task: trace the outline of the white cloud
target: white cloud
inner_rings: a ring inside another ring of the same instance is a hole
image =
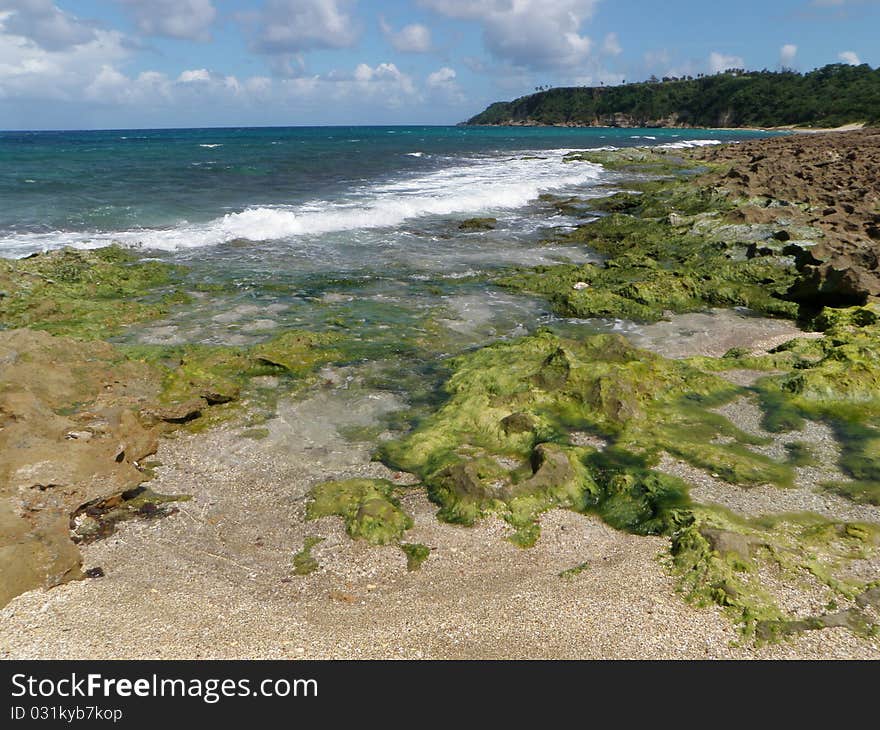
[[[798,51],[798,46],[794,44],[784,44],[780,49],[780,64],[784,67],[788,68],[792,66]]]
[[[616,56],[620,55],[623,50],[619,42],[618,35],[614,32],[606,34],[602,47],[602,52],[607,55]]]
[[[380,19],[380,26],[383,33],[394,49],[400,52],[423,53],[431,51],[432,46],[431,31],[424,25],[416,23],[407,25],[396,32],[384,19]]]
[[[64,44],[57,43],[44,46],[46,36],[38,30],[36,38],[23,35],[23,26],[12,22],[16,16],[0,14],[0,97],[8,98],[51,99],[55,100],[76,99],[82,90],[106,66],[111,66],[126,59],[130,53],[121,33],[93,28],[87,41],[74,43],[70,40]],[[60,36],[55,36],[55,41],[60,41]]]
[[[261,124],[282,119],[307,119],[315,123],[356,119],[365,122],[386,120],[390,109],[397,118],[427,113],[419,106],[427,101],[415,79],[392,63],[360,64],[354,69],[307,76],[301,66],[295,77],[275,79],[264,76],[240,77],[219,73],[208,67],[187,68],[171,74],[156,71],[126,72],[135,49],[122,33],[84,25],[87,34],[56,33],[49,42],[44,27],[33,33],[53,48],[44,47],[37,39],[22,34],[25,26],[12,22],[12,10],[0,10],[0,116],[3,124],[22,128],[32,124],[76,126],[137,125],[165,123],[173,119],[176,123],[203,124],[221,121],[237,124],[246,119]],[[456,90],[454,71],[441,69],[433,78],[435,86],[424,88],[431,93],[432,111],[441,101],[450,102]],[[277,54],[274,58],[298,59],[297,54]],[[39,116],[44,109],[53,109],[52,115]],[[80,23],[72,16],[63,19],[70,23]]]
[[[264,8],[256,17],[258,26],[254,44],[257,50],[267,53],[291,53],[324,48],[341,48],[353,45],[358,35],[354,22],[346,10],[349,0],[268,0]]]
[[[598,0],[489,0],[421,0],[422,5],[448,17],[478,21],[482,26],[485,45],[494,56],[522,67],[540,69],[578,66],[587,59],[592,47],[591,38],[581,34],[581,26],[592,17]]]
[[[745,64],[742,57],[731,55],[726,55],[719,52],[711,52],[709,59],[709,68],[712,73],[720,73],[729,69],[738,68],[743,68]]]
[[[188,83],[209,82],[211,79],[211,74],[207,69],[201,68],[203,69],[184,70],[178,77],[178,82],[183,83]]]
[[[153,71],[143,72],[131,79],[113,67],[105,66],[85,89],[84,93],[86,98],[97,103],[133,105],[139,104],[152,106],[170,101],[172,97],[172,82],[164,74]]]
[[[426,85],[431,92],[450,103],[457,104],[461,104],[466,101],[466,97],[456,80],[458,75],[455,70],[447,66],[444,66],[439,69],[429,74],[426,80]]]
[[[671,62],[672,58],[669,50],[664,48],[665,49],[652,50],[646,51],[643,55],[645,66],[649,68],[649,70],[656,70],[662,66],[668,66]]]
[[[209,40],[209,30],[216,17],[216,11],[211,0],[119,0],[122,4],[128,6],[133,13],[137,27],[143,34],[191,40]]]
[[[457,74],[456,74],[455,70],[448,67],[443,67],[438,70],[430,74],[427,78],[427,84],[431,87],[441,87],[447,85],[455,80]]]
[[[52,0],[0,0],[0,13],[5,32],[27,39],[44,49],[51,51],[61,51],[93,41],[96,37],[97,29],[93,26],[80,20],[75,16],[58,8]]]
[[[838,59],[847,64],[854,65],[860,65],[861,61],[858,55],[853,51],[844,51],[838,54]]]
[[[421,102],[423,98],[412,78],[393,63],[383,62],[373,66],[362,62],[351,72],[332,71],[328,73],[284,79],[275,82],[272,88],[274,103],[279,104],[291,103],[301,107],[328,109],[328,104],[332,106],[355,102],[360,107],[363,103],[386,109],[396,109]]]
[[[372,67],[365,63],[359,64],[354,71],[353,80],[362,88],[366,88],[370,85],[380,86],[390,90],[395,90],[407,95],[413,95],[417,92],[411,77],[401,72],[395,64],[384,62]],[[327,78],[331,81],[337,79],[344,84],[348,79],[343,75],[334,74]]]

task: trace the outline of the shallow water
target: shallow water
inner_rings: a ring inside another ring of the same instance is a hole
[[[191,302],[174,308],[164,320],[131,327],[118,341],[165,345],[195,343],[249,346],[291,328],[336,332],[346,340],[347,365],[363,364],[365,388],[394,391],[396,407],[436,387],[444,359],[496,340],[520,336],[548,326],[570,336],[618,330],[642,345],[681,355],[704,347],[723,329],[730,340],[731,323],[714,314],[648,327],[618,321],[558,319],[541,298],[510,294],[484,282],[487,274],[511,267],[597,260],[585,247],[542,244],[550,229],[575,225],[585,220],[563,216],[539,195],[576,196],[586,202],[626,183],[620,175],[593,164],[564,162],[565,153],[577,149],[656,145],[675,148],[755,137],[755,133],[706,130],[639,130],[518,128],[394,127],[191,130],[0,134],[0,256],[18,256],[67,245],[89,248],[116,242],[142,250],[143,256],[186,265]],[[496,218],[494,230],[462,231],[458,224],[472,216]],[[738,314],[736,333],[765,326]]]

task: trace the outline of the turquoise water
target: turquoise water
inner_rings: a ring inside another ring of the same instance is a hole
[[[541,244],[549,229],[577,224],[538,198],[542,193],[588,197],[606,194],[621,178],[595,165],[562,161],[569,150],[650,145],[690,146],[756,137],[761,133],[706,130],[414,127],[334,127],[136,131],[0,133],[0,256],[15,257],[62,246],[95,247],[115,242],[141,250],[143,255],[187,264],[193,282],[217,284],[216,290],[171,313],[167,320],[132,329],[124,339],[160,343],[190,342],[252,344],[290,326],[359,332],[369,357],[394,357],[396,343],[416,337],[441,339],[450,353],[494,339],[525,333],[554,320],[544,302],[502,292],[480,281],[480,274],[509,266],[592,260],[589,250]],[[461,220],[476,216],[497,217],[496,230],[466,233],[457,228]],[[595,322],[594,329],[614,327],[617,323]]]
[[[695,130],[638,130],[527,128],[399,127],[333,127],[323,128],[195,129],[191,130],[0,133],[0,255],[15,255],[69,243],[85,245],[117,235],[128,243],[170,250],[211,245],[238,238],[265,241],[338,231],[399,226],[406,221],[433,214],[479,213],[483,210],[513,210],[527,202],[530,194],[578,183],[540,160],[510,165],[510,156],[566,149],[740,139],[757,133]]]

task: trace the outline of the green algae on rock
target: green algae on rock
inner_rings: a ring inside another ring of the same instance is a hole
[[[742,392],[736,385],[686,364],[635,348],[619,335],[596,335],[578,343],[544,332],[512,342],[492,345],[454,360],[446,389],[448,401],[404,439],[383,445],[382,458],[391,466],[415,473],[424,481],[444,520],[470,524],[486,513],[499,513],[515,530],[513,541],[526,546],[538,538],[538,514],[554,506],[599,512],[614,526],[645,533],[662,533],[673,527],[675,511],[687,504],[685,484],[650,468],[664,451],[745,484],[790,484],[792,468],[746,448],[759,441],[711,410]],[[574,431],[585,431],[611,440],[612,446],[602,452],[575,445],[570,436]]]
[[[559,573],[559,577],[568,580],[572,580],[582,573],[588,571],[590,568],[590,563],[586,561],[564,570]]]
[[[875,635],[878,630],[856,600],[875,584],[853,578],[847,569],[852,563],[874,557],[880,546],[880,528],[870,524],[837,522],[812,514],[780,515],[748,520],[716,507],[694,506],[689,521],[672,535],[671,566],[686,597],[699,605],[721,605],[738,621],[746,633],[760,641],[770,641],[801,631],[841,625],[861,635]],[[783,608],[766,578],[774,573],[786,582],[789,591],[823,591],[829,607],[848,602],[851,607],[842,612],[795,617]]]
[[[641,147],[618,149],[600,149],[569,152],[564,156],[564,161],[572,163],[585,162],[601,165],[607,169],[619,171],[660,174],[676,173],[698,167],[698,163],[692,162],[672,154],[667,154],[666,150]]]
[[[311,382],[310,377],[321,365],[340,359],[341,353],[333,346],[339,339],[336,335],[289,330],[268,341],[249,348],[228,346],[184,345],[177,346],[149,345],[124,346],[120,348],[131,359],[148,363],[162,373],[162,386],[157,403],[149,412],[157,420],[176,424],[191,423],[200,429],[213,425],[234,412],[226,404],[234,404],[253,378],[267,375],[283,377],[288,385],[287,392]],[[264,398],[276,398],[278,393],[264,394]]]
[[[815,320],[816,326],[824,330],[824,338],[808,340],[797,339],[778,348],[769,356],[778,362],[787,361],[790,366],[785,373],[764,378],[754,386],[765,408],[764,427],[771,431],[800,430],[805,419],[824,421],[830,425],[841,446],[840,467],[854,482],[827,485],[833,490],[859,501],[880,503],[880,363],[880,320],[876,304],[842,310],[824,309]]]
[[[400,547],[407,559],[407,571],[414,571],[419,570],[421,566],[430,555],[430,548],[420,543],[401,543]]]
[[[405,532],[413,526],[413,519],[401,509],[399,501],[394,495],[395,485],[387,480],[375,479],[350,479],[342,481],[321,483],[313,489],[307,509],[307,519],[311,520],[333,515],[342,517],[349,537],[363,539],[374,545],[397,544]]]
[[[310,536],[305,538],[302,550],[295,554],[293,558],[294,575],[304,576],[312,573],[319,569],[320,565],[316,558],[311,553],[312,549],[323,541],[323,537]]]
[[[482,231],[491,230],[495,228],[497,224],[497,219],[492,217],[478,217],[464,220],[458,225],[459,230],[466,231]]]
[[[174,287],[179,278],[179,267],[156,261],[142,261],[137,254],[116,245],[89,251],[67,249],[53,251],[18,260],[0,259],[0,289],[5,293],[0,299],[0,328],[28,327],[89,340],[105,338],[117,333],[127,325],[161,317],[166,313],[171,305],[187,301],[187,295]]]
[[[661,454],[670,454],[736,484],[791,486],[795,466],[807,459],[801,444],[790,449],[787,457],[776,461],[751,449],[766,442],[740,430],[713,409],[750,391],[734,385],[697,366],[713,361],[721,368],[739,365],[739,353],[720,359],[672,360],[638,349],[616,335],[597,335],[578,342],[544,333],[490,346],[452,360],[446,402],[402,439],[384,444],[381,457],[390,466],[413,472],[422,479],[441,519],[470,525],[486,514],[495,514],[510,523],[513,543],[527,548],[538,539],[540,514],[554,507],[597,513],[611,526],[638,534],[665,534],[671,537],[671,567],[686,598],[699,604],[723,605],[748,635],[763,641],[821,625],[846,625],[863,633],[874,629],[856,606],[849,608],[846,621],[831,614],[804,619],[792,615],[763,577],[766,570],[783,573],[794,586],[804,574],[809,577],[807,590],[826,592],[829,601],[848,602],[872,585],[848,575],[848,565],[877,553],[880,527],[831,521],[815,515],[790,515],[748,520],[719,509],[691,503],[686,483],[654,468]],[[610,444],[602,450],[576,445],[582,432],[603,437]],[[765,355],[767,368],[793,364],[790,354]]]
[[[798,275],[792,263],[781,256],[745,257],[746,244],[727,238],[718,225],[695,231],[693,224],[698,218],[705,224],[710,218],[702,217],[731,209],[731,203],[722,196],[683,182],[673,182],[637,195],[624,192],[594,203],[614,212],[555,237],[554,242],[586,245],[607,259],[600,264],[558,265],[516,270],[500,276],[495,282],[505,288],[545,296],[558,314],[568,317],[613,317],[651,322],[664,318],[668,312],[690,312],[713,306],[740,306],[772,316],[795,318],[800,306],[784,298]]]

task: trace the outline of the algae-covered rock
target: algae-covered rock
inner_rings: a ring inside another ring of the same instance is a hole
[[[815,320],[816,325],[824,329],[825,336],[818,340],[788,342],[780,354],[794,357],[790,371],[762,379],[756,386],[765,408],[764,428],[777,431],[801,429],[805,419],[824,421],[831,426],[841,446],[840,468],[855,481],[827,484],[827,488],[859,501],[878,503],[880,492],[880,352],[880,323],[875,305],[839,310],[825,308]]]
[[[621,214],[614,214],[581,226],[561,238],[561,242],[582,243],[608,257],[602,264],[565,264],[516,270],[499,277],[495,282],[508,289],[533,293],[547,297],[554,309],[563,316],[583,318],[598,317],[631,319],[651,322],[664,318],[667,312],[690,312],[713,306],[740,306],[773,316],[796,317],[799,305],[784,298],[796,275],[791,264],[776,258],[749,259],[732,255],[723,245],[708,237],[681,230],[664,221]]]
[[[342,517],[345,523],[347,533],[353,538],[361,538],[374,545],[392,544],[399,541],[405,531],[413,526],[412,518],[401,509],[399,502],[394,495],[395,485],[385,480],[373,479],[351,479],[343,481],[323,483],[313,488],[307,510],[307,519],[314,519],[334,515]]]
[[[772,240],[779,248],[771,227],[744,224],[736,227],[724,222],[724,217],[736,209],[737,202],[720,190],[680,179],[634,183],[634,189],[592,201],[593,208],[609,213],[568,231],[555,234],[549,241],[558,244],[584,245],[606,258],[599,264],[547,266],[504,273],[495,281],[505,288],[547,296],[555,311],[565,317],[602,317],[654,321],[664,318],[667,312],[697,311],[710,306],[740,306],[773,316],[798,317],[799,307],[788,295],[798,275],[794,262],[772,247],[760,259],[747,256],[758,241]],[[610,164],[615,160],[627,166],[636,161],[651,161],[664,165],[669,164],[668,156],[644,150],[583,153],[566,159],[586,159]]]
[[[292,375],[303,375],[311,372],[321,365],[338,356],[338,352],[333,351],[331,346],[338,341],[338,337],[331,334],[323,334],[301,331],[287,331],[269,341],[251,348],[249,355],[266,364],[282,368]]]
[[[407,559],[407,571],[415,571],[420,569],[422,565],[430,555],[430,548],[420,543],[401,543],[400,547]]]
[[[674,156],[666,154],[666,150],[657,148],[635,147],[622,149],[608,150],[601,149],[569,152],[564,156],[564,161],[570,163],[581,163],[585,162],[599,164],[608,169],[613,170],[659,174],[678,173],[687,169],[696,167],[696,163]]]
[[[171,304],[185,302],[188,296],[173,287],[179,278],[180,268],[162,262],[141,260],[134,252],[115,246],[89,251],[67,249],[45,253],[19,260],[0,259],[0,290],[5,294],[0,299],[0,325],[6,328],[27,327],[89,340],[105,338],[118,332],[127,325],[164,316]]]
[[[873,586],[854,576],[851,564],[876,556],[880,530],[876,525],[837,522],[812,514],[780,515],[750,520],[739,517],[718,508],[699,506],[693,508],[688,519],[672,536],[672,565],[681,589],[689,599],[700,605],[716,604],[725,607],[749,635],[753,635],[760,641],[770,641],[801,631],[843,626],[860,635],[874,634],[878,629],[863,612],[860,600]],[[815,585],[823,587],[831,605],[841,602],[856,603],[850,609],[797,619],[784,610],[779,599],[762,578],[768,571],[783,576],[792,590],[816,590]],[[805,582],[805,576],[809,576],[810,589]]]
[[[470,524],[486,513],[497,513],[516,529],[515,542],[529,545],[537,536],[537,517],[551,506],[598,511],[613,525],[638,532],[665,532],[675,523],[675,511],[687,504],[685,484],[651,469],[663,451],[746,484],[790,484],[793,469],[747,448],[760,440],[741,431],[711,409],[741,392],[735,385],[681,361],[672,360],[635,348],[619,335],[597,335],[576,343],[545,332],[512,342],[493,345],[454,360],[453,373],[445,385],[449,400],[404,439],[383,445],[382,456],[389,465],[416,473],[423,479],[443,519]],[[569,434],[574,431],[593,433],[612,441],[612,447],[601,453],[569,444]]]
[[[162,387],[157,404],[144,411],[146,415],[165,423],[184,424],[196,421],[200,427],[207,427],[232,411],[209,408],[237,402],[243,390],[249,388],[252,380],[268,376],[279,377],[289,388],[307,383],[320,367],[342,357],[333,345],[339,339],[333,335],[318,334],[290,329],[265,342],[249,348],[226,346],[192,345],[170,346],[129,346],[121,348],[129,358],[148,363],[162,373]],[[263,393],[264,399],[272,398],[271,393]]]
[[[463,231],[482,231],[491,230],[495,228],[497,224],[497,219],[492,217],[480,217],[467,219],[461,222],[458,227]]]
[[[313,556],[311,552],[314,547],[322,542],[325,538],[311,536],[305,538],[302,550],[295,554],[292,561],[295,574],[301,576],[307,575],[314,572],[320,568],[318,560]]]

